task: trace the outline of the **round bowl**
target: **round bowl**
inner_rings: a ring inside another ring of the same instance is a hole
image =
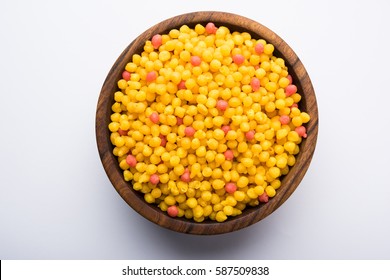
[[[318,112],[315,94],[311,81],[301,61],[287,43],[271,30],[259,23],[245,17],[229,13],[219,12],[196,12],[180,15],[163,21],[148,29],[135,39],[122,53],[112,67],[102,87],[98,101],[96,115],[96,137],[99,154],[104,168],[113,186],[128,205],[148,220],[165,228],[182,233],[204,235],[221,234],[236,231],[258,222],[272,213],[286,201],[296,189],[307,171],[315,149],[318,131]],[[311,120],[306,124],[307,136],[300,144],[300,151],[294,165],[286,176],[282,177],[282,183],[275,196],[267,203],[254,207],[247,207],[242,214],[235,217],[230,217],[226,222],[205,221],[200,223],[182,218],[172,218],[156,206],[145,202],[142,194],[134,190],[129,182],[125,181],[116,157],[112,154],[113,146],[110,141],[110,133],[107,126],[110,122],[111,107],[114,102],[114,94],[117,89],[117,83],[126,65],[131,59],[133,54],[142,52],[145,41],[151,39],[154,34],[165,34],[171,30],[185,24],[192,28],[199,23],[206,24],[211,21],[217,26],[226,26],[232,31],[247,32],[257,39],[263,39],[275,46],[274,54],[284,59],[289,72],[302,97],[299,107],[311,116]]]

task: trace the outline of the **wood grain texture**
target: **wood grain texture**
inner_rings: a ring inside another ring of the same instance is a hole
[[[166,20],[148,29],[133,41],[121,54],[108,74],[101,90],[97,106],[96,117],[96,138],[100,157],[104,168],[113,186],[124,200],[136,211],[150,221],[168,229],[179,232],[191,234],[219,234],[231,232],[244,228],[262,220],[273,212],[285,202],[295,190],[304,176],[310,164],[315,149],[318,132],[318,109],[314,90],[310,79],[303,65],[293,50],[276,34],[266,27],[250,19],[234,14],[209,11],[211,12],[196,12],[177,16]],[[198,223],[185,219],[172,218],[158,209],[156,206],[148,204],[143,200],[143,195],[133,190],[130,184],[124,180],[122,171],[119,167],[116,157],[112,153],[113,147],[109,138],[108,125],[110,121],[111,107],[114,102],[114,94],[117,89],[117,82],[120,78],[126,64],[130,61],[133,54],[141,52],[145,41],[150,39],[155,33],[163,34],[184,24],[193,27],[198,23],[205,24],[212,21],[218,26],[224,25],[232,31],[249,32],[253,38],[262,38],[275,46],[275,55],[284,59],[302,98],[300,105],[311,117],[310,122],[306,125],[308,137],[302,141],[299,154],[295,165],[282,180],[282,186],[277,190],[277,195],[266,204],[244,210],[243,214],[229,219],[223,223],[209,221]]]

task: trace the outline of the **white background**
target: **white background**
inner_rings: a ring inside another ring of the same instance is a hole
[[[390,6],[388,1],[183,1],[53,1],[1,0],[0,9],[0,217],[0,259],[390,259],[390,212],[389,153],[390,59],[389,18]],[[127,45],[146,29],[160,21],[179,14],[201,10],[216,10],[236,13],[260,22],[278,34],[294,49],[307,69],[316,92],[320,116],[318,144],[312,163],[302,183],[286,203],[268,218],[248,228],[229,234],[213,236],[194,236],[171,232],[148,221],[131,209],[114,190],[103,169],[97,151],[94,126],[96,105],[102,84],[113,63]]]

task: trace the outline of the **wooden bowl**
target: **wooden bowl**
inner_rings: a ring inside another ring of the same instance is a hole
[[[102,87],[97,106],[96,117],[96,136],[99,154],[105,170],[113,186],[123,199],[136,211],[144,217],[154,223],[174,231],[191,234],[208,235],[232,232],[249,226],[263,219],[272,213],[286,201],[295,190],[304,176],[309,166],[315,149],[318,130],[318,112],[315,94],[311,81],[302,63],[292,49],[276,34],[266,27],[250,19],[234,14],[209,11],[211,12],[196,12],[180,15],[166,20],[148,29],[133,41],[123,52],[116,61],[109,73]],[[222,223],[207,221],[199,223],[183,218],[172,218],[160,210],[157,206],[146,203],[141,193],[134,191],[130,183],[124,180],[122,171],[119,167],[117,159],[112,153],[113,147],[110,141],[108,126],[110,121],[111,107],[114,102],[114,94],[117,89],[117,83],[126,65],[131,59],[133,54],[142,52],[145,41],[150,39],[155,34],[165,34],[171,30],[185,24],[193,28],[197,23],[206,24],[211,21],[217,26],[223,25],[229,28],[231,32],[236,31],[250,33],[253,38],[259,39],[263,38],[268,42],[273,44],[275,48],[274,55],[283,58],[302,98],[300,102],[300,108],[307,112],[312,118],[306,127],[308,136],[300,145],[300,151],[295,164],[288,174],[282,178],[282,184],[277,193],[269,202],[255,207],[245,209],[241,215],[229,219]]]

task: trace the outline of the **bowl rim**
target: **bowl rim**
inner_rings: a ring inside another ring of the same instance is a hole
[[[188,234],[207,235],[221,234],[235,231],[245,228],[258,222],[271,214],[285,202],[297,188],[308,169],[315,150],[318,133],[318,108],[314,89],[309,76],[301,61],[289,45],[274,32],[258,22],[240,15],[225,12],[209,11],[201,11],[178,15],[162,21],[149,28],[132,41],[115,61],[104,82],[99,97],[96,111],[95,128],[97,145],[100,158],[105,171],[113,186],[126,203],[142,216],[155,224],[174,231]],[[225,25],[232,31],[248,32],[259,39],[261,38],[274,45],[275,49],[275,55],[284,59],[291,75],[301,94],[304,110],[310,114],[311,120],[306,126],[308,136],[300,145],[301,150],[297,157],[296,164],[292,167],[287,175],[282,178],[282,186],[278,189],[277,194],[274,198],[270,199],[268,203],[245,209],[241,215],[229,219],[222,223],[211,221],[199,223],[183,218],[172,218],[156,206],[145,202],[142,196],[131,187],[130,183],[125,181],[116,157],[112,153],[113,145],[110,143],[108,125],[111,112],[111,106],[114,102],[113,95],[118,81],[126,63],[130,61],[132,54],[140,53],[142,45],[155,34],[165,34],[173,28],[177,28],[185,24],[193,28],[198,23],[205,24],[212,21],[216,26]]]

